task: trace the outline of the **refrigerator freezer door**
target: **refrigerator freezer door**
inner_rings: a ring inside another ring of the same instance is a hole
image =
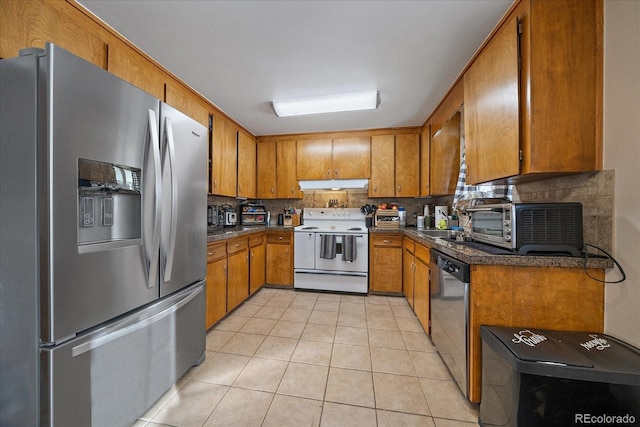
[[[159,101],[111,74],[53,45],[47,45],[46,57],[42,57],[40,99],[44,108],[40,123],[46,131],[39,150],[45,160],[42,190],[39,196],[46,209],[41,210],[41,227],[45,253],[42,258],[43,282],[41,293],[43,297],[42,341],[60,343],[78,333],[157,299],[159,295],[158,268],[152,268],[158,257],[153,246],[159,247],[159,207],[161,191],[159,167],[160,163],[159,142],[152,137],[158,130]],[[86,237],[87,233],[104,237],[96,239]]]
[[[160,257],[160,295],[165,296],[206,276],[206,256],[207,160],[207,150],[208,130],[202,125],[167,104],[161,103],[160,133],[162,157],[163,196],[162,201],[162,233]]]
[[[205,349],[205,324],[204,320],[205,302],[204,281],[199,283],[145,309],[134,313],[82,338],[77,338],[53,349],[45,349],[42,353],[43,376],[42,425],[61,426],[129,426],[142,414],[193,365],[201,363]]]

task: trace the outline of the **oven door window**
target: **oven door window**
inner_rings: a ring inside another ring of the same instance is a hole
[[[472,221],[472,229],[474,233],[483,234],[485,235],[503,237],[503,217],[502,212],[497,212],[493,211],[487,212],[481,211],[483,212],[473,212]]]

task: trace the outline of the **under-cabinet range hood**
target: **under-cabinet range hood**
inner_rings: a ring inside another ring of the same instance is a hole
[[[318,190],[335,190],[358,189],[367,189],[368,185],[368,179],[338,179],[336,180],[303,180],[299,181],[300,191]]]

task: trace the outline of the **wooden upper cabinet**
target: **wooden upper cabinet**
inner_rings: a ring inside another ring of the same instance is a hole
[[[353,138],[345,138],[333,139],[332,144],[332,179],[370,178],[371,173],[371,158],[370,137],[355,137]]]
[[[371,138],[371,177],[368,192],[369,197],[417,197],[419,192],[420,166],[420,158],[419,154],[420,146],[419,135],[414,133],[409,134],[387,135],[376,135]]]
[[[332,143],[331,139],[318,139],[316,140],[305,140],[297,141],[297,152],[296,156],[297,170],[297,180],[309,180],[332,179],[332,173],[331,169],[332,165]]]
[[[114,36],[71,3],[66,1],[0,1],[0,58],[6,58],[17,57],[21,49],[32,47],[44,48],[44,42],[49,41],[90,62],[103,69],[107,69],[107,46]]]
[[[511,18],[494,36],[478,56],[464,76],[465,100],[464,114],[466,163],[467,163],[466,181],[470,184],[480,183],[519,174],[519,138],[518,51],[518,23],[516,18]]]
[[[254,137],[240,131],[238,134],[238,180],[237,197],[256,198],[256,142]]]
[[[108,59],[107,70],[112,73],[157,98],[164,100],[165,92],[165,82],[167,78],[166,74],[160,70],[157,66],[120,40],[114,39],[109,43],[108,50]]]
[[[461,116],[460,112],[456,112],[432,137],[430,147],[431,152],[430,181],[431,195],[450,195],[454,194],[460,169],[460,136]]]
[[[296,141],[291,140],[289,141],[277,141],[276,154],[276,172],[277,176],[276,180],[277,188],[276,190],[277,198],[301,198],[298,182],[296,178],[296,170],[300,168],[296,164]]]
[[[297,164],[298,168],[297,179],[302,180],[370,178],[370,137],[346,137],[345,138],[297,140]]]
[[[256,144],[257,158],[257,170],[256,197],[260,199],[273,199],[277,197],[276,191],[277,187],[276,173],[277,143],[276,141],[269,141],[265,142],[260,142]]]
[[[594,171],[602,169],[603,23],[603,2],[562,0],[551,1],[525,0],[518,5],[478,55],[464,76],[465,94],[465,129],[467,172],[467,181],[471,184],[494,181],[516,182],[570,173]]]
[[[209,104],[185,86],[173,78],[169,78],[166,83],[166,95],[165,102],[203,125],[208,128],[209,122],[209,117],[211,109]]]
[[[395,195],[398,197],[417,197],[419,194],[419,170],[420,162],[419,149],[419,134],[402,134],[395,137]]]
[[[381,135],[371,137],[371,177],[369,182],[368,193],[369,197],[390,197],[395,195],[395,135]]]
[[[430,141],[431,143],[430,134],[430,125],[426,124],[421,130],[420,139],[420,184],[419,195],[423,197],[430,195]]]
[[[237,193],[237,138],[238,130],[237,126],[225,117],[221,115],[215,115],[214,118],[212,143],[211,152],[212,163],[211,168],[211,191],[213,194],[232,197],[236,197]]]

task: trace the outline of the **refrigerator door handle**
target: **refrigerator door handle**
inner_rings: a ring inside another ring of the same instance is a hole
[[[159,267],[160,235],[160,215],[162,191],[160,148],[156,116],[153,110],[149,108],[148,113],[150,140],[148,149],[152,151],[154,167],[154,186],[155,192],[153,214],[153,232],[151,248],[148,250],[148,236],[145,236],[145,250],[147,273],[147,287],[151,288],[155,286],[156,273]],[[148,157],[149,156],[145,156],[145,162]],[[147,165],[145,163],[145,171]]]
[[[175,171],[175,146],[173,134],[173,130],[171,118],[167,117],[165,119],[166,150],[168,151],[168,163],[170,168],[171,190],[171,208],[170,212],[171,218],[170,222],[169,239],[166,250],[164,254],[165,258],[165,263],[163,277],[164,282],[170,281],[171,277],[175,249],[177,228],[177,214],[178,186],[177,177]]]
[[[73,347],[71,353],[73,358],[77,356],[100,347],[121,337],[125,336],[159,321],[176,312],[187,304],[204,290],[201,286],[190,292],[181,299],[163,310],[148,317],[141,319],[135,316],[130,317],[107,327],[101,335],[101,336]]]

